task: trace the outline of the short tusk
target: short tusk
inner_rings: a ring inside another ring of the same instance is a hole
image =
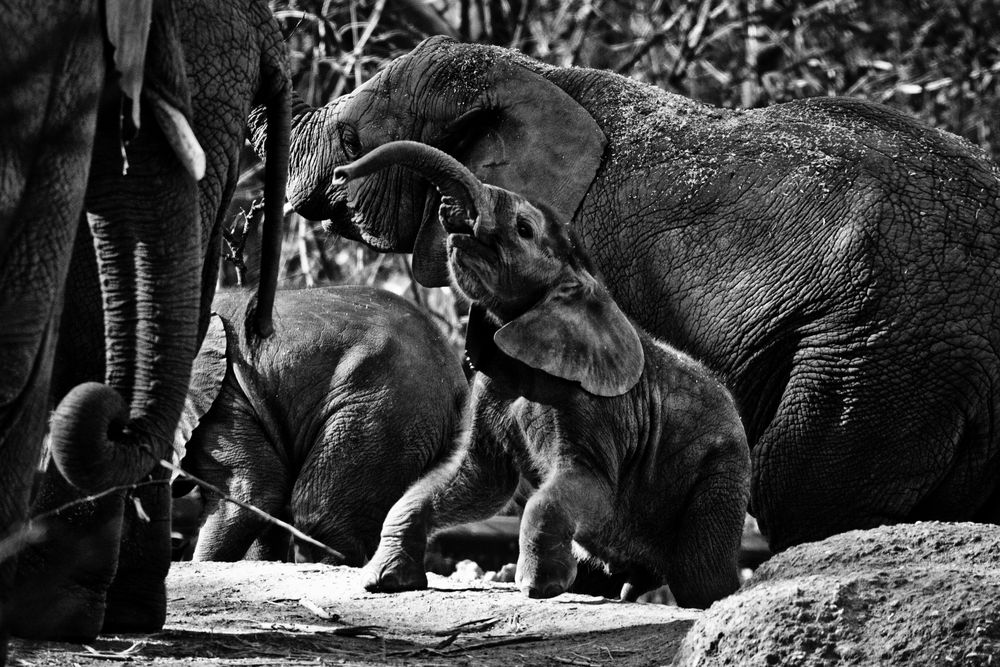
[[[184,114],[148,88],[144,91],[151,103],[157,122],[175,153],[187,171],[199,182],[204,176],[206,169],[206,158],[204,152]]]

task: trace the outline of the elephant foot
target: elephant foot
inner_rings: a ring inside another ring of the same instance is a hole
[[[428,584],[423,562],[423,549],[419,550],[419,555],[412,553],[398,545],[388,546],[383,539],[372,559],[364,568],[363,586],[367,591],[389,593],[413,590],[426,589]]]
[[[142,487],[132,492],[148,516],[142,519],[137,513],[135,503],[126,503],[120,553],[117,571],[107,593],[107,605],[102,632],[107,633],[151,633],[161,630],[166,620],[166,589],[165,582],[170,566],[170,504],[169,487],[164,484]]]
[[[120,570],[116,576],[114,583],[108,592],[102,632],[106,634],[131,633],[152,633],[162,629],[166,618],[166,587],[163,579],[151,580],[149,573],[140,571],[124,572]]]
[[[530,598],[549,598],[557,596],[569,589],[576,577],[577,569],[576,560],[567,548],[564,553],[550,554],[543,558],[522,549],[518,560],[515,578],[515,583],[522,592]]]
[[[636,567],[630,571],[627,581],[623,585],[619,596],[621,601],[630,602],[635,602],[643,595],[658,588],[662,585],[662,578],[642,567]]]
[[[106,606],[103,588],[99,585],[96,590],[72,580],[66,571],[35,570],[21,566],[11,602],[10,633],[14,636],[28,639],[75,642],[92,641],[100,633]]]
[[[11,633],[17,637],[63,641],[91,641],[101,632],[106,606],[106,593],[115,573],[119,545],[118,538],[120,521],[116,516],[104,521],[75,523],[64,516],[57,516],[41,523],[40,538],[20,553],[12,598]]]

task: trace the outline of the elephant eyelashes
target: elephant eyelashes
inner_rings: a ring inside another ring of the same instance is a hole
[[[517,233],[521,238],[531,240],[534,236],[534,230],[529,222],[522,218],[518,218],[516,222],[516,229]]]
[[[361,155],[363,149],[360,139],[356,130],[353,126],[342,123],[337,126],[338,135],[340,143],[345,155],[352,161]]]

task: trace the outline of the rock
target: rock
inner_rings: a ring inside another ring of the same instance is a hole
[[[458,562],[455,567],[455,571],[450,576],[450,578],[459,581],[475,581],[483,578],[484,572],[475,561],[466,559]]]
[[[684,666],[735,665],[867,665],[888,662],[911,665],[977,665],[1000,664],[1000,526],[985,524],[924,522],[850,532],[791,548],[763,564],[739,592],[713,605],[696,623],[686,637],[673,664]]]

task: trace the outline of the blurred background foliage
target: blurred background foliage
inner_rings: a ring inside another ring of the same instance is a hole
[[[428,35],[447,34],[461,40],[513,47],[550,64],[608,69],[711,104],[727,107],[758,107],[809,96],[844,95],[885,103],[970,140],[997,160],[1000,151],[1000,0],[883,0],[877,3],[852,0],[437,0],[277,0],[271,5],[287,36],[296,91],[317,107],[356,88],[388,61],[408,51]],[[410,295],[426,305],[458,336],[455,303],[447,291],[418,289],[410,278],[408,257],[376,254],[356,243],[325,234],[319,225],[289,212],[284,252],[283,286],[301,287],[335,283],[371,283]],[[260,165],[248,150],[241,185],[234,203],[232,221],[241,225],[261,194]],[[231,266],[220,279],[223,284],[234,284]]]

